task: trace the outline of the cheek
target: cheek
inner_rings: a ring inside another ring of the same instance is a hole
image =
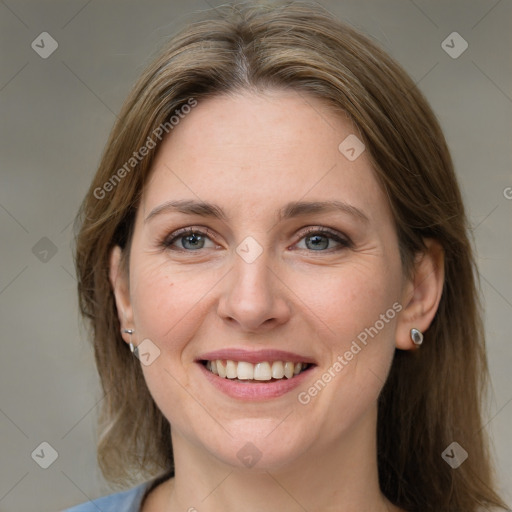
[[[312,387],[301,390],[300,403],[306,405],[302,412],[307,415],[312,409],[321,410],[328,409],[332,411],[327,420],[334,433],[342,426],[348,428],[349,424],[364,413],[376,400],[386,379],[395,350],[395,327],[398,314],[402,307],[398,300],[400,296],[400,267],[384,269],[382,264],[375,265],[376,259],[367,264],[358,263],[317,280],[318,285],[323,291],[314,295],[307,306],[319,317],[316,322],[318,341],[327,357]],[[301,293],[307,293],[305,288]]]
[[[178,346],[178,340],[182,338],[187,325],[201,308],[201,302],[207,290],[211,288],[215,282],[212,273],[202,273],[199,277],[195,271],[184,272],[174,266],[172,270],[163,256],[138,261],[134,257],[134,273],[132,280],[131,298],[133,307],[135,323],[140,334],[151,338],[155,343],[164,345],[168,339],[173,339],[173,346]]]
[[[298,296],[307,298],[306,302],[309,310],[315,314],[319,340],[329,341],[330,349],[336,352],[348,350],[351,341],[357,339],[364,342],[365,337],[382,339],[393,331],[399,305],[397,301],[400,297],[400,286],[399,269],[384,269],[382,265],[375,265],[376,261],[353,263],[337,270],[317,275],[312,289],[310,279],[296,280],[294,287]],[[372,335],[367,334],[369,329]]]
[[[202,412],[187,390],[190,386],[186,369],[182,364],[184,352],[188,343],[198,329],[198,317],[204,314],[202,298],[218,279],[213,279],[210,274],[199,274],[194,271],[184,272],[170,266],[164,257],[150,257],[141,253],[140,259],[134,255],[131,297],[135,323],[139,341],[148,338],[159,348],[159,356],[149,365],[142,365],[142,369],[147,386],[158,407],[175,428],[186,430]]]

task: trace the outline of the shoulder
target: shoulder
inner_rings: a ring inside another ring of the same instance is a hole
[[[147,482],[122,492],[116,493],[93,500],[84,503],[65,510],[64,512],[98,512],[99,509],[103,512],[117,512],[121,510],[124,512],[139,512],[140,506],[146,490],[148,489],[152,482]]]

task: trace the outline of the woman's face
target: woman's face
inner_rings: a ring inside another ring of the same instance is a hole
[[[396,232],[385,194],[380,188],[353,124],[316,98],[294,92],[274,91],[261,94],[245,93],[203,100],[175,126],[160,148],[138,210],[130,253],[129,292],[116,291],[122,324],[134,328],[144,375],[153,398],[172,426],[173,440],[232,465],[272,468],[320,455],[332,447],[368,443],[375,430],[377,397],[385,381],[395,349],[395,331],[407,284],[403,277]],[[295,363],[307,363],[306,369],[291,377],[301,367]]]

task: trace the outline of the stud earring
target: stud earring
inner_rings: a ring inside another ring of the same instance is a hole
[[[410,335],[412,340],[414,344],[418,346],[422,344],[424,339],[423,335],[421,331],[413,327],[410,331]]]
[[[135,347],[132,342],[132,335],[134,332],[134,330],[132,329],[123,329],[123,332],[129,334],[130,338],[129,347],[131,352],[134,353],[135,349]]]

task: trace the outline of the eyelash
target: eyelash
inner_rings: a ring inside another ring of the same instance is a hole
[[[310,252],[330,253],[339,251],[339,250],[352,247],[352,243],[348,237],[340,235],[335,231],[322,227],[311,227],[300,233],[299,241],[313,235],[324,235],[340,244],[339,248],[334,248],[323,250],[313,251],[315,250],[301,249]],[[198,252],[202,249],[193,250],[189,250],[182,248],[173,247],[173,243],[183,237],[194,234],[203,236],[205,235],[213,241],[216,235],[207,228],[198,229],[191,227],[187,227],[178,230],[172,233],[161,242],[161,246],[172,251],[193,253]]]

